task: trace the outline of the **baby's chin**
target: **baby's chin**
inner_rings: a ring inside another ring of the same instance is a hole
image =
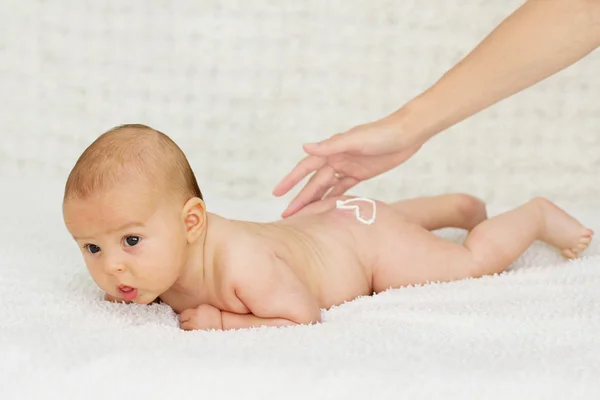
[[[148,305],[159,301],[159,297],[158,296],[146,293],[144,293],[139,295],[131,301],[137,304]]]

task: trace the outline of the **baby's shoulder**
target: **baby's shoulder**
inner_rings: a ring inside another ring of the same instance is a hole
[[[268,259],[275,256],[275,249],[272,244],[259,235],[255,235],[243,232],[244,233],[237,233],[227,238],[227,240],[219,246],[215,252],[215,257],[214,261],[222,271],[235,274],[239,269],[244,269],[260,260]]]

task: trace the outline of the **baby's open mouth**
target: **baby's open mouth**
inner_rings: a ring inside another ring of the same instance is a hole
[[[124,300],[129,301],[133,300],[137,295],[137,289],[124,285],[118,285],[117,289],[120,295]]]

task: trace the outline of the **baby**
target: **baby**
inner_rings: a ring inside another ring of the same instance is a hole
[[[504,214],[488,219],[484,204],[476,198],[460,193],[401,201],[389,204],[346,196],[326,199],[309,205],[293,217],[270,223],[256,223],[226,219],[207,211],[201,192],[186,157],[177,145],[164,134],[144,125],[124,125],[104,133],[84,151],[68,177],[64,194],[63,211],[66,227],[81,249],[85,263],[94,281],[106,294],[106,300],[147,304],[159,300],[169,305],[179,316],[182,329],[225,330],[264,326],[281,326],[321,322],[321,311],[355,298],[409,285],[452,281],[502,272],[537,239],[561,249],[566,258],[574,258],[589,245],[593,233],[549,201],[538,198]],[[454,226],[470,231],[463,245],[444,240],[429,231]]]

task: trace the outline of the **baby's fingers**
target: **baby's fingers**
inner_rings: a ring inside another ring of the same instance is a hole
[[[190,330],[197,329],[196,324],[196,309],[186,309],[179,315],[180,325],[182,329],[186,330]]]
[[[196,330],[200,330],[196,324],[193,319],[188,321],[180,323],[180,327],[182,330],[189,331]]]
[[[189,309],[184,311],[179,315],[180,324],[180,328],[187,331],[196,330],[202,330],[198,322],[197,313],[197,309]]]

